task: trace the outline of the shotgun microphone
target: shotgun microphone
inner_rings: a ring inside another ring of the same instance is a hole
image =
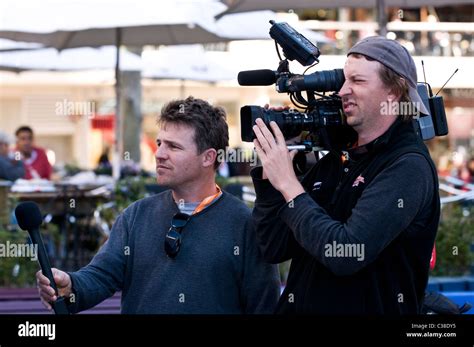
[[[274,84],[278,80],[278,76],[277,72],[271,70],[265,69],[259,70],[253,70],[243,71],[239,72],[238,77],[238,81],[239,85],[246,86],[265,86]]]

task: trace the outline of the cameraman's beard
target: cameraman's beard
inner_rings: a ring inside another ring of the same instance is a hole
[[[356,128],[363,126],[364,122],[363,119],[356,114],[352,114],[354,115],[347,116],[346,120],[347,124],[356,130],[358,129]]]

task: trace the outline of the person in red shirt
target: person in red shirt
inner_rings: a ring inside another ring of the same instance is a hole
[[[34,146],[34,137],[33,130],[28,126],[22,126],[15,131],[16,138],[16,143],[17,147],[16,149],[20,154],[25,167],[25,177],[23,178],[30,179],[41,178],[46,179],[50,179],[52,168],[49,162],[44,149]]]

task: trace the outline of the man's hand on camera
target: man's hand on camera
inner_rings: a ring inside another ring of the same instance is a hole
[[[297,152],[296,150],[289,152],[286,146],[284,137],[277,124],[273,121],[269,124],[275,136],[274,137],[261,118],[258,118],[253,128],[256,137],[254,144],[258,155],[261,159],[264,173],[262,178],[268,178],[273,187],[281,192],[287,202],[292,201],[295,197],[304,192],[303,188],[299,182],[293,169],[293,159]]]
[[[270,107],[270,105],[269,104],[265,104],[264,107],[266,110],[281,111],[288,110],[291,108],[288,106],[278,106]]]

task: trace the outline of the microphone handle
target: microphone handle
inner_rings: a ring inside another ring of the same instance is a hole
[[[52,303],[51,302],[54,311],[56,315],[69,315],[70,313],[66,302],[64,297],[62,296],[58,296],[56,301]]]
[[[51,303],[55,314],[70,314],[64,297],[60,296],[55,282],[51,268],[50,262],[45,249],[39,230],[36,228],[31,230],[28,230],[32,243],[37,245],[38,259],[39,264],[41,268],[42,272],[50,281],[50,285],[54,290],[57,297],[56,301]]]

